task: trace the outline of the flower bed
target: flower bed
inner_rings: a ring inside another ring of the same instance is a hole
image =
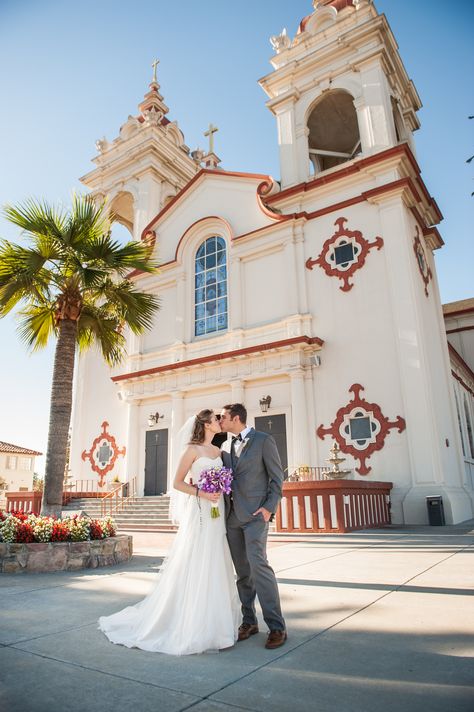
[[[116,528],[114,521],[111,517],[100,519],[92,519],[75,515],[63,519],[47,516],[39,516],[18,511],[8,513],[0,511],[0,542],[10,543],[59,542],[71,541],[76,542],[103,539],[115,536]]]
[[[132,537],[127,535],[116,536],[115,525],[110,517],[98,521],[78,516],[62,519],[56,519],[52,517],[40,517],[20,512],[8,513],[0,512],[0,573],[45,572],[91,568],[116,564],[130,559],[133,552]]]

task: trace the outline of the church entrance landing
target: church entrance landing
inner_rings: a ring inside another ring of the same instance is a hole
[[[167,492],[167,471],[168,449],[168,429],[147,431],[146,437],[145,476],[144,496],[150,496],[160,495]]]

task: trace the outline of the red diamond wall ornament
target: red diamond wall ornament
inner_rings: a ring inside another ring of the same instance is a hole
[[[89,451],[84,450],[81,457],[83,461],[89,460],[93,471],[99,475],[98,487],[104,487],[106,474],[112,470],[118,457],[126,455],[126,447],[118,448],[115,438],[107,431],[109,424],[105,420],[102,424],[102,431],[100,435],[95,438]]]
[[[347,218],[341,217],[336,220],[337,230],[329,239],[325,241],[322,250],[317,259],[309,258],[305,264],[307,269],[312,270],[315,265],[319,265],[329,277],[338,277],[344,284],[339,288],[343,291],[349,291],[354,285],[349,281],[355,272],[363,267],[369,251],[374,247],[380,250],[384,243],[382,237],[376,237],[374,241],[369,243],[358,230],[352,231],[344,227],[347,222]]]
[[[400,434],[406,429],[406,421],[399,415],[395,421],[390,421],[382,412],[380,406],[374,403],[370,403],[360,397],[360,393],[365,389],[359,384],[353,384],[349,390],[353,395],[353,399],[338,410],[335,419],[329,428],[320,425],[317,429],[316,434],[321,440],[328,434],[338,443],[341,451],[352,456],[360,462],[356,470],[360,475],[366,475],[371,471],[371,467],[367,466],[366,462],[374,452],[382,449],[386,438],[390,430],[396,428]]]

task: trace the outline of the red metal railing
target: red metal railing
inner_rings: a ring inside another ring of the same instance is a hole
[[[133,477],[129,482],[119,485],[119,487],[105,496],[101,500],[101,514],[103,517],[107,515],[112,516],[125,509],[127,505],[133,502],[137,495],[137,477]]]
[[[107,495],[108,491],[104,483],[104,487],[99,487],[97,479],[82,479],[73,481],[69,486],[68,484],[63,494],[63,504],[68,504],[72,499],[81,498],[101,498]],[[120,488],[121,484],[117,483],[116,487]]]
[[[26,491],[28,492],[6,492],[6,498],[7,502],[6,507],[6,512],[15,511],[21,511],[28,514],[30,513],[38,515],[40,514],[41,507],[42,493],[40,492]]]
[[[361,529],[382,527],[390,523],[390,492],[393,485],[389,482],[371,482],[355,480],[328,480],[284,482],[282,500],[276,515],[276,532],[303,532],[342,533]]]

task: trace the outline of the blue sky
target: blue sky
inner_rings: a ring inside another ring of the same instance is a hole
[[[177,119],[190,148],[207,145],[202,134],[210,121],[217,124],[216,149],[225,169],[269,173],[279,178],[276,126],[256,80],[270,71],[271,49],[268,38],[285,27],[293,37],[300,20],[312,10],[311,0],[205,0],[197,1],[138,0],[134,3],[120,3],[115,0],[0,0],[0,53],[2,110],[0,114],[0,204],[19,202],[32,195],[67,203],[72,190],[82,188],[78,178],[90,170],[97,137],[113,139],[129,114],[134,114],[151,78],[151,61],[159,57],[158,77],[171,119]],[[474,166],[464,163],[474,151],[474,121],[466,118],[474,113],[473,50],[474,3],[469,0],[445,1],[378,0],[375,7],[386,14],[399,44],[401,56],[424,104],[419,114],[422,126],[415,136],[423,178],[445,217],[439,228],[446,244],[435,256],[443,303],[473,296],[473,250],[472,243]],[[46,446],[53,347],[30,356],[17,338],[13,318],[0,319],[1,378],[0,439],[45,451]],[[0,217],[0,236],[18,240],[18,231]]]

